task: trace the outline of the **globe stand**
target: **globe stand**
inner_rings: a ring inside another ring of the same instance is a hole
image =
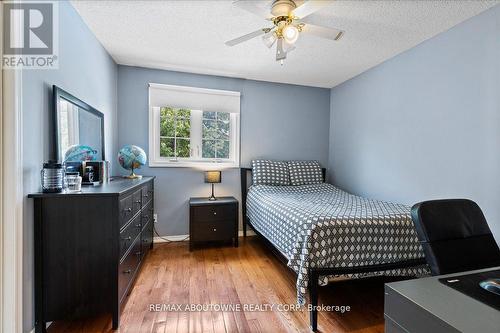
[[[142,179],[142,175],[137,175],[134,173],[134,169],[132,169],[131,172],[131,174],[127,176],[123,176],[124,178],[131,179]]]

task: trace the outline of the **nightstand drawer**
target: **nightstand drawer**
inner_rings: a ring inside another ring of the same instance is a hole
[[[206,206],[193,207],[193,217],[195,222],[201,221],[205,221],[230,220],[236,218],[236,205],[212,205]]]
[[[191,236],[193,241],[207,241],[224,240],[233,239],[235,232],[235,224],[233,220],[219,220],[215,221],[206,221],[200,222],[193,224],[193,230],[190,231]]]

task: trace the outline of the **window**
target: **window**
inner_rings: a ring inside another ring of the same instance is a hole
[[[191,110],[183,109],[179,109],[168,107],[160,107],[160,134],[159,138],[160,142],[160,157],[171,158],[175,157],[190,158],[190,147],[191,119],[190,121]]]
[[[154,167],[169,166],[185,167],[206,166],[210,163],[215,164],[219,167],[239,167],[239,105],[240,93],[236,92],[166,85],[150,84],[149,92],[150,104],[150,152],[149,165]]]
[[[225,112],[214,112],[204,111],[202,114],[202,157],[204,158],[229,159],[230,135],[230,114]]]

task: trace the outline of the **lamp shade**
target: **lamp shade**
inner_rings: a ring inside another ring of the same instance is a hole
[[[205,174],[205,183],[221,183],[221,171],[206,171]]]

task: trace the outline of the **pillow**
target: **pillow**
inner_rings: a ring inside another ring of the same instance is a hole
[[[303,185],[323,183],[322,169],[318,161],[288,161],[288,167],[290,175],[290,180],[292,185]]]
[[[279,161],[263,160],[252,160],[252,180],[254,185],[290,185],[290,180],[289,175],[288,166],[286,162]]]

